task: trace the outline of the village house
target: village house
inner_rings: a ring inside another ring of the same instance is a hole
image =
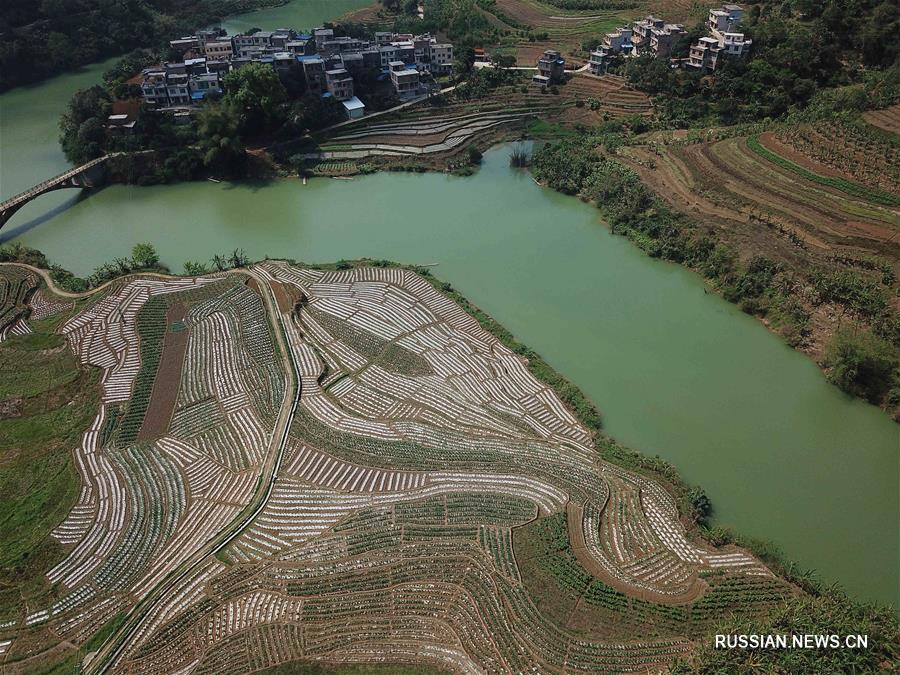
[[[322,93],[327,89],[326,82],[326,71],[324,59],[316,55],[310,56],[296,57],[301,65],[308,89],[314,93]]]
[[[325,42],[330,41],[334,39],[334,29],[318,28],[313,30],[313,40],[314,38],[317,52],[323,48]]]
[[[743,58],[748,55],[753,41],[745,37],[744,33],[730,31],[733,27],[737,26],[743,18],[743,10],[739,5],[727,4],[718,9],[710,9],[707,25],[711,34],[700,39],[691,46],[686,66],[707,73],[714,72],[720,63],[722,57],[735,58]]]
[[[207,59],[219,61],[227,61],[231,59],[234,53],[233,45],[230,38],[220,38],[204,43],[203,52]]]
[[[710,31],[722,33],[730,31],[742,21],[745,12],[741,6],[733,4],[726,4],[718,8],[713,8],[709,10],[707,25]]]
[[[655,28],[660,29],[665,25],[665,20],[649,15],[643,19],[634,22],[632,28],[632,42],[635,50],[640,51],[649,48],[651,32],[651,29]]]
[[[562,81],[564,74],[565,61],[559,51],[555,50],[546,50],[537,62],[538,74],[532,78],[533,84],[545,86],[556,84]]]
[[[354,96],[349,99],[342,102],[346,115],[349,120],[358,119],[364,116],[365,112],[365,106],[359,98]]]
[[[349,119],[363,115],[365,107],[355,94],[355,77],[368,77],[367,73],[379,73],[379,80],[389,81],[397,96],[405,101],[428,91],[422,79],[423,74],[452,74],[454,53],[452,44],[438,41],[428,33],[420,35],[377,32],[373,42],[349,36],[336,36],[332,28],[317,28],[309,36],[284,27],[273,31],[260,31],[228,37],[221,29],[206,30],[170,41],[172,50],[182,55],[182,61],[144,69],[140,77],[143,104],[156,108],[179,108],[200,104],[208,94],[222,92],[222,77],[252,62],[271,66],[280,76],[289,77],[291,72],[301,75],[310,94],[332,97],[343,103]]]
[[[166,92],[168,100],[168,105],[172,106],[185,105],[190,105],[191,101],[189,87],[189,81],[187,73],[172,73],[166,75]]]
[[[146,104],[152,107],[160,107],[168,105],[168,98],[166,86],[166,70],[159,68],[148,68],[143,71],[143,80],[141,86],[143,99]]]
[[[401,61],[394,61],[389,64],[391,81],[395,92],[401,100],[406,100],[421,95],[421,91],[420,72],[413,66],[409,66]]]
[[[430,42],[428,48],[428,61],[426,69],[435,74],[448,74],[452,72],[454,61],[454,52],[453,45],[449,43]]]
[[[632,30],[632,42],[635,53],[651,53],[658,57],[664,58],[669,56],[675,43],[680,36],[686,32],[681,24],[666,23],[663,19],[651,15],[633,23]]]
[[[669,57],[678,38],[686,32],[683,26],[679,24],[665,24],[659,28],[654,27],[650,31],[650,36],[649,51],[659,58],[665,58]]]
[[[326,71],[326,84],[328,92],[338,101],[344,101],[354,97],[354,83],[352,78],[346,69],[342,68]]]
[[[631,54],[633,47],[632,39],[633,29],[628,26],[623,26],[610,33],[605,34],[599,46],[591,52],[588,67],[589,71],[596,75],[605,73],[610,58],[620,54],[627,55]]]

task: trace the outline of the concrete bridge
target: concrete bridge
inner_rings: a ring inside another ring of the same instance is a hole
[[[104,155],[47,180],[35,186],[0,203],[0,228],[2,228],[18,210],[34,199],[48,192],[60,189],[71,188],[93,188],[104,184],[106,180],[106,173],[105,164],[112,155]]]

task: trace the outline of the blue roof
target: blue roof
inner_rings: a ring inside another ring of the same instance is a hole
[[[195,91],[191,93],[191,99],[194,100],[202,100],[205,96],[206,92],[204,91]]]
[[[318,60],[323,60],[317,55],[297,55],[296,57],[297,61],[302,62]]]
[[[321,97],[324,98],[328,98],[332,96],[332,93],[330,92],[324,92]]]
[[[297,39],[300,40],[308,40],[312,39],[312,35],[310,34],[298,34]]]
[[[407,64],[405,67],[406,70],[415,70],[417,69],[416,65],[412,64]]]

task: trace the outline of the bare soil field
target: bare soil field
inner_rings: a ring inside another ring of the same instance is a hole
[[[515,49],[519,66],[533,66],[545,49],[557,49],[563,52],[570,65],[581,66],[589,56],[580,48],[583,41],[600,36],[630,18],[632,13],[606,10],[588,10],[581,12],[572,12],[540,3],[534,0],[497,0],[497,7],[501,15],[510,18],[514,24],[507,27],[512,31],[528,30],[534,34],[547,33],[546,40],[532,41],[527,37],[520,37]]]
[[[900,134],[900,103],[889,108],[881,110],[875,110],[864,113],[863,118],[870,124],[884,130],[894,134]]]
[[[730,138],[714,142],[687,144],[651,144],[620,149],[620,158],[636,170],[647,185],[674,208],[692,215],[698,222],[715,231],[717,238],[733,247],[745,262],[758,254],[783,263],[787,269],[806,272],[814,268],[837,269],[843,261],[876,259],[886,261],[897,272],[900,268],[900,210],[851,195],[823,181],[855,179],[783,142],[780,135],[762,134],[759,141],[763,148],[822,178],[817,183],[752,151],[746,138]],[[798,296],[810,314],[810,333],[798,347],[819,359],[840,313],[840,308],[815,302],[798,289]]]
[[[893,260],[900,258],[900,244],[896,241],[900,220],[897,210],[853,199],[837,190],[810,182],[795,174],[765,160],[749,151],[745,139],[728,139],[710,144],[705,143],[663,148],[658,155],[648,149],[633,148],[628,150],[633,156],[635,168],[671,203],[710,215],[742,222],[760,218],[776,220],[824,253],[836,248],[846,248],[889,256]],[[821,168],[809,157],[800,165],[815,171]],[[792,162],[801,159],[794,152]],[[830,169],[826,176],[837,173]]]
[[[622,78],[610,75],[598,77],[584,73],[574,74],[560,90],[568,101],[580,100],[586,102],[583,107],[570,109],[566,116],[566,121],[576,121],[589,124],[598,124],[608,117],[625,117],[633,115],[648,116],[652,114],[652,103],[647,95],[634,89]],[[597,110],[591,110],[588,99],[594,99]]]
[[[137,437],[138,441],[149,441],[167,434],[178,394],[185,354],[188,345],[189,331],[182,323],[187,309],[184,304],[177,302],[168,308],[166,316],[167,329],[165,334],[159,366],[153,386],[149,404],[140,430]],[[178,324],[182,325],[174,329]]]

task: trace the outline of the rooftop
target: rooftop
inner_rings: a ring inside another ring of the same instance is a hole
[[[342,103],[347,111],[363,109],[366,107],[363,103],[358,97],[355,96],[351,98],[342,102]]]

